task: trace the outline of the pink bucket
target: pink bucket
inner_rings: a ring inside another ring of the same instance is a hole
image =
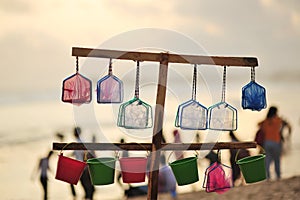
[[[86,163],[84,162],[73,159],[63,156],[63,154],[60,154],[59,157],[58,161],[56,174],[55,179],[59,180],[72,184],[76,185],[78,182],[81,176],[86,165]]]
[[[147,163],[147,158],[143,157],[126,157],[124,158],[120,158],[120,165],[122,174],[122,178],[124,183],[137,183],[144,182],[145,180],[146,171]]]

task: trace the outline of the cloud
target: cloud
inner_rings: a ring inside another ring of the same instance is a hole
[[[299,1],[274,1],[270,0],[258,1],[237,1],[233,0],[219,1],[200,1],[196,0],[184,1],[179,0],[169,1],[140,1],[136,0],[124,1],[60,1],[56,0],[38,1],[0,0],[1,18],[0,26],[3,27],[0,34],[1,56],[0,64],[1,70],[6,72],[0,75],[2,83],[9,83],[9,87],[24,88],[48,86],[56,86],[60,81],[60,76],[64,77],[69,71],[68,65],[73,66],[73,59],[70,55],[70,50],[72,46],[96,47],[103,42],[121,33],[145,27],[160,28],[177,31],[193,39],[202,45],[209,54],[215,55],[254,56],[258,57],[261,68],[259,71],[266,77],[273,73],[292,71],[298,71],[297,60],[300,49],[300,26]],[[150,40],[151,35],[144,38],[137,38],[137,40]],[[186,54],[193,53],[183,47],[182,51]],[[52,80],[43,78],[46,73]],[[1,84],[1,89],[7,87]]]
[[[9,13],[20,13],[22,14],[27,13],[31,11],[30,6],[27,2],[28,1],[14,0],[1,0],[0,3],[0,9],[2,12]]]
[[[67,73],[73,64],[69,63],[71,58],[70,53],[70,49],[63,42],[44,33],[27,31],[23,30],[23,32],[17,33],[13,32],[8,34],[0,40],[0,53],[2,58],[0,61],[0,69],[2,73],[0,73],[0,79],[1,81],[0,90],[11,93],[14,92],[30,91],[31,92],[50,89],[56,87]]]

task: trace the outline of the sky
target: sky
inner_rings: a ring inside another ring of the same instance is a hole
[[[16,98],[23,99],[33,99],[38,96],[46,99],[51,97],[47,96],[47,92],[56,90],[61,87],[61,80],[73,72],[74,59],[71,55],[72,46],[95,47],[115,36],[128,31],[145,28],[154,28],[171,30],[187,36],[203,46],[210,55],[235,56],[255,56],[259,59],[258,79],[263,80],[286,82],[292,84],[300,84],[300,71],[298,59],[300,50],[300,2],[296,0],[281,1],[277,0],[242,0],[238,1],[232,0],[217,1],[213,0],[189,0],[185,1],[177,0],[170,1],[146,0],[128,0],[124,1],[110,0],[44,0],[40,1],[32,0],[0,0],[0,52],[1,56],[0,63],[0,91],[3,95],[0,99],[0,103],[14,102]]]

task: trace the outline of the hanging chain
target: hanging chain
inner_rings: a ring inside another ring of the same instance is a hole
[[[140,72],[139,65],[139,61],[137,61],[136,76],[135,91],[135,97],[138,98],[139,98],[139,80]]]
[[[108,73],[111,77],[112,73],[112,58],[110,58],[109,63],[109,69]]]
[[[196,93],[197,79],[197,64],[194,64],[194,72],[193,76],[192,91],[192,100],[195,100],[196,98]]]
[[[79,60],[77,55],[76,57],[76,73],[78,73],[79,69]]]
[[[225,98],[226,86],[226,66],[224,66],[223,73],[223,78],[222,91],[222,95],[221,102],[225,102]]]
[[[255,67],[253,67],[255,66],[251,67],[251,81],[255,82]]]

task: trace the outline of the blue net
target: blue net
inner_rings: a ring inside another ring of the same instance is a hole
[[[256,81],[252,81],[246,85],[242,88],[242,108],[244,109],[248,109],[258,111],[267,107],[266,98],[266,92],[265,88],[255,82]]]
[[[192,94],[192,99],[179,105],[175,121],[175,125],[176,127],[180,127],[181,129],[198,130],[203,130],[207,129],[207,119],[208,111],[206,107],[201,104],[197,101],[196,100],[196,95],[197,75],[197,65],[194,65],[193,83]]]
[[[186,102],[180,105],[179,105],[176,117],[175,124],[176,127],[180,127],[182,129],[199,130],[203,130],[207,129],[207,118],[208,112],[206,107],[202,105],[198,102],[194,100],[190,100]]]

